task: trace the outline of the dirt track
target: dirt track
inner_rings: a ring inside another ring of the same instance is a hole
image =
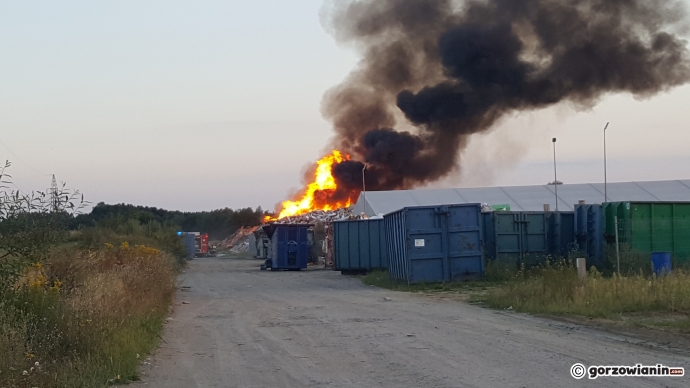
[[[345,277],[332,271],[275,272],[258,270],[259,261],[227,259],[200,259],[192,262],[182,279],[182,286],[191,288],[178,294],[174,315],[166,326],[163,343],[149,366],[145,366],[142,385],[165,388],[218,387],[474,387],[618,387],[686,387],[690,385],[690,377],[674,378],[602,377],[596,380],[576,380],[570,376],[570,366],[578,361],[587,365],[633,365],[637,363],[690,367],[689,358],[629,343],[629,339],[573,325],[507,312],[498,312],[457,301],[432,299],[424,296],[390,291],[364,285],[357,279]]]

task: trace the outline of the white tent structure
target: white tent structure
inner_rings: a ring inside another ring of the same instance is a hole
[[[406,207],[472,203],[478,203],[492,205],[509,205],[512,211],[543,211],[545,203],[549,205],[551,210],[555,210],[556,198],[553,185],[537,185],[533,186],[521,186],[470,188],[379,191],[361,193],[353,209],[354,215],[364,212],[369,216],[389,213]],[[607,188],[609,202],[638,201],[660,201],[679,202],[690,201],[690,180],[672,180],[666,181],[631,182],[608,183]],[[590,204],[604,203],[604,183],[599,184],[568,184],[558,185],[558,209],[562,211],[572,211],[580,199]]]

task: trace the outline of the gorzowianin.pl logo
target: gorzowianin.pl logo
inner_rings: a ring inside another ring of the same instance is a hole
[[[595,379],[599,377],[661,377],[665,376],[669,377],[680,377],[684,376],[684,368],[680,367],[671,367],[660,364],[650,366],[639,364],[632,366],[615,366],[611,365],[599,366],[595,365],[587,367],[580,363],[572,364],[570,371],[572,377],[576,379],[583,379],[586,375],[590,379]]]

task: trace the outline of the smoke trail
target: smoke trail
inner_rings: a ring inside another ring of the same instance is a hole
[[[690,63],[686,41],[675,31],[686,23],[686,10],[681,1],[643,0],[591,0],[571,1],[549,0],[475,0],[458,4],[450,0],[362,0],[337,2],[330,24],[338,41],[353,44],[364,53],[360,64],[342,84],[329,91],[324,98],[323,113],[334,125],[336,136],[334,147],[353,155],[353,160],[334,165],[332,172],[339,185],[340,196],[350,196],[362,187],[362,166],[367,163],[367,190],[408,188],[441,178],[458,167],[458,157],[471,135],[488,129],[507,113],[544,108],[562,102],[570,102],[580,106],[594,106],[604,94],[626,92],[639,97],[649,97],[690,81]]]

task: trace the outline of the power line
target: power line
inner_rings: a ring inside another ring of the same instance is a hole
[[[0,139],[0,144],[2,144],[17,160],[25,165],[31,169],[41,174],[42,175],[52,175],[50,174],[46,174],[46,173],[39,170],[30,165],[23,160],[15,153],[1,140]]]

